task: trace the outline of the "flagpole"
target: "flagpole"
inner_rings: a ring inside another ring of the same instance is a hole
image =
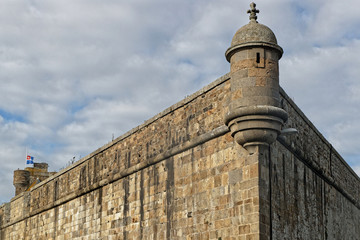
[[[25,164],[25,168],[27,165],[27,145],[25,148],[25,161],[26,159]]]

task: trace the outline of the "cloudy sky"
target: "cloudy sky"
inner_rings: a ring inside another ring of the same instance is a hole
[[[249,1],[239,0],[131,0],[79,0],[65,1],[43,0],[2,0],[0,11],[0,155],[2,163],[0,170],[0,203],[9,201],[14,194],[14,188],[12,184],[13,170],[25,167],[25,148],[37,161],[49,163],[51,172],[66,167],[73,156],[77,159],[83,157],[122,134],[228,72],[230,67],[224,55],[236,30],[248,22]],[[280,62],[280,81],[283,88],[360,176],[360,57],[360,17],[359,2],[355,0],[342,1],[336,0],[257,0],[257,7],[260,11],[258,21],[270,27],[275,33],[285,52]]]

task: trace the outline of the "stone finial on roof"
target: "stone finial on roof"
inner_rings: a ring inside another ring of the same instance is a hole
[[[249,19],[252,21],[256,21],[257,19],[256,13],[259,13],[259,11],[260,10],[256,9],[256,5],[253,1],[250,5],[250,7],[251,9],[246,12],[249,13],[250,13]]]

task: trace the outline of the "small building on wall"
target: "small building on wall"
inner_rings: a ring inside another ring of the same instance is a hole
[[[230,72],[183,100],[167,109],[70,166],[44,180],[28,191],[17,194],[11,201],[0,207],[0,239],[203,239],[214,239],[218,240],[235,239],[247,240],[256,239],[360,239],[360,179],[325,138],[319,132],[279,85],[279,62],[283,53],[272,30],[258,22],[256,5],[251,3],[250,22],[236,32],[225,54],[230,64]]]
[[[55,174],[57,172],[48,172],[48,164],[46,163],[33,163],[33,166],[26,167],[23,171],[19,169],[14,171],[14,174],[13,183],[15,187],[15,196],[16,196],[21,193],[26,191],[30,191],[32,187],[51,176]]]

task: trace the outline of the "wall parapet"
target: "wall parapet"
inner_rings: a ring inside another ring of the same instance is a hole
[[[298,134],[287,137],[279,142],[300,158],[328,183],[333,186],[339,191],[358,208],[360,209],[360,189],[353,186],[360,186],[360,178],[320,132],[287,94],[282,88],[280,92],[282,98],[284,99],[283,104],[291,113],[289,114],[290,118],[286,124],[286,127],[298,129]]]

